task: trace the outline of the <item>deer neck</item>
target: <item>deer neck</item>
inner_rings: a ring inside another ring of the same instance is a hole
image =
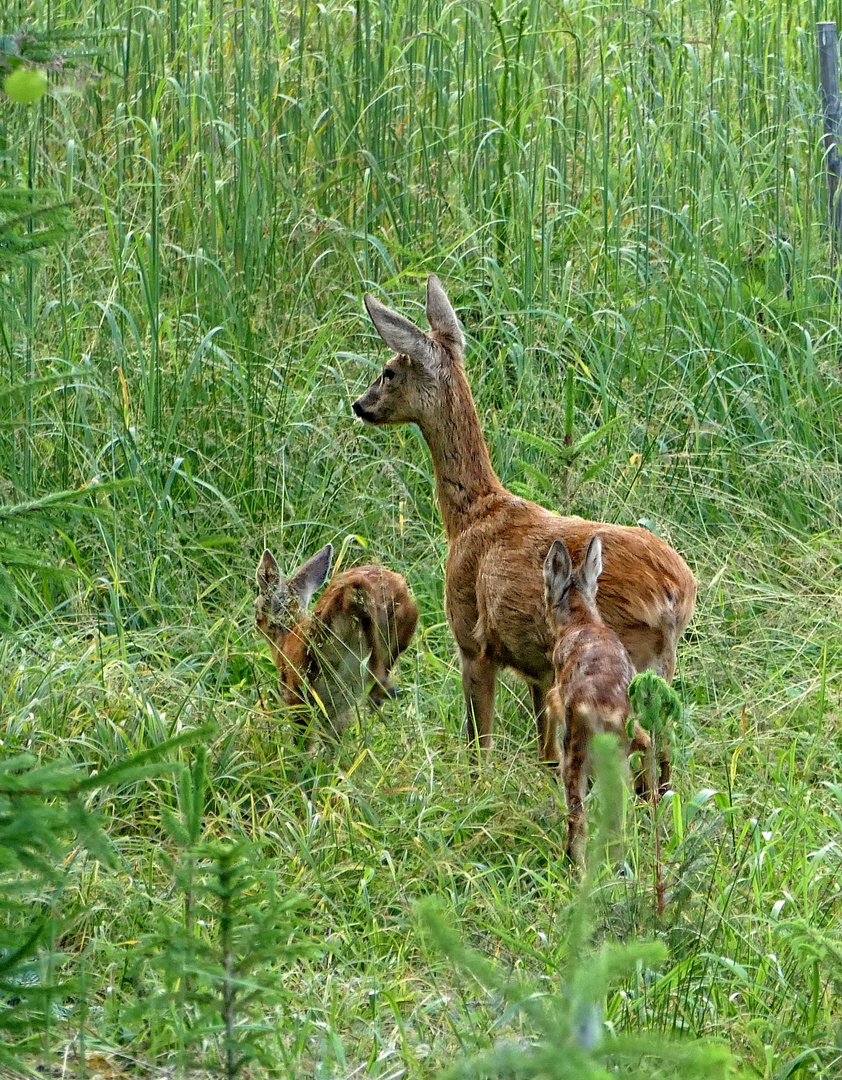
[[[432,455],[438,503],[448,537],[452,539],[466,528],[487,503],[488,497],[505,491],[492,467],[469,386],[461,368],[454,367],[450,382],[434,414],[419,425]]]
[[[604,626],[603,620],[595,604],[588,604],[577,591],[573,590],[569,600],[570,606],[568,624],[571,628],[580,629],[584,627]]]

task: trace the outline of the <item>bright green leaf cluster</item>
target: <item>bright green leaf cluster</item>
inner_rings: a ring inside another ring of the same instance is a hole
[[[634,714],[641,726],[652,735],[659,735],[669,732],[672,724],[681,719],[681,702],[677,694],[664,679],[651,670],[647,670],[636,675],[630,685],[629,694]]]
[[[42,69],[34,67],[20,67],[7,75],[3,82],[3,88],[5,92],[14,103],[27,105],[32,104],[40,100],[46,92],[48,85],[47,75]]]

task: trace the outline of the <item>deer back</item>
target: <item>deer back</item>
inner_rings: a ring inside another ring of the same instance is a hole
[[[551,661],[554,637],[544,618],[542,567],[549,546],[561,536],[575,561],[583,558],[590,537],[598,530],[603,543],[605,566],[596,603],[602,619],[619,635],[638,671],[652,666],[667,679],[672,678],[677,641],[694,609],[695,580],[681,558],[662,540],[640,527],[625,527],[560,516],[508,493],[488,501],[488,512],[451,542],[447,562],[445,595],[448,619],[461,649],[489,655],[538,684],[548,685],[552,678]]]
[[[622,726],[630,714],[628,688],[634,673],[628,654],[617,635],[606,626],[585,625],[569,628],[563,632],[556,643],[553,655],[555,682],[567,710],[575,710],[588,715],[605,717],[609,727]]]

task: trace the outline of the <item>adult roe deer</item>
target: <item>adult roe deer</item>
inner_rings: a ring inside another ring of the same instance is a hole
[[[637,726],[633,743],[627,729],[631,709],[628,690],[634,671],[627,651],[617,635],[605,625],[597,609],[598,579],[603,570],[601,541],[598,533],[590,539],[582,564],[574,571],[569,552],[561,540],[554,541],[544,563],[546,616],[555,641],[552,657],[554,680],[546,699],[547,721],[554,741],[560,728],[563,733],[562,773],[568,807],[568,831],[567,854],[577,864],[582,865],[587,832],[584,805],[587,789],[590,745],[594,735],[615,734],[626,756],[634,749],[646,752],[650,743],[649,735]]]
[[[436,275],[427,279],[426,311],[431,330],[426,333],[367,293],[366,309],[382,339],[395,353],[372,386],[352,404],[356,416],[373,425],[417,423],[431,451],[440,510],[449,542],[445,586],[446,613],[460,653],[470,744],[484,750],[491,745],[496,675],[501,666],[511,667],[530,684],[542,760],[558,767],[561,756],[545,717],[545,694],[552,680],[552,639],[544,616],[543,561],[553,540],[562,538],[574,560],[582,560],[589,537],[599,530],[605,563],[597,605],[606,623],[621,639],[637,672],[651,667],[669,681],[674,673],[677,641],[695,609],[696,582],[685,562],[669,545],[644,528],[595,523],[576,517],[562,517],[506,490],[493,470],[463,366],[464,339],[454,311]],[[666,763],[662,771],[662,787],[669,783]]]
[[[338,737],[349,721],[354,707],[371,684],[370,696],[376,705],[392,694],[389,672],[410,641],[417,625],[418,610],[403,576],[374,564],[353,568],[336,575],[310,613],[306,610],[312,597],[328,577],[334,550],[329,543],[303,564],[287,581],[270,551],[265,550],[256,571],[258,594],[254,604],[257,628],[269,641],[285,702],[289,706],[315,704],[326,722],[329,736]],[[298,715],[305,737],[310,726]]]

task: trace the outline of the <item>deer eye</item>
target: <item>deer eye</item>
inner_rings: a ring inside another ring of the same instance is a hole
[[[393,369],[385,368],[383,370],[382,377],[384,381],[390,381],[394,378],[396,373]]]

